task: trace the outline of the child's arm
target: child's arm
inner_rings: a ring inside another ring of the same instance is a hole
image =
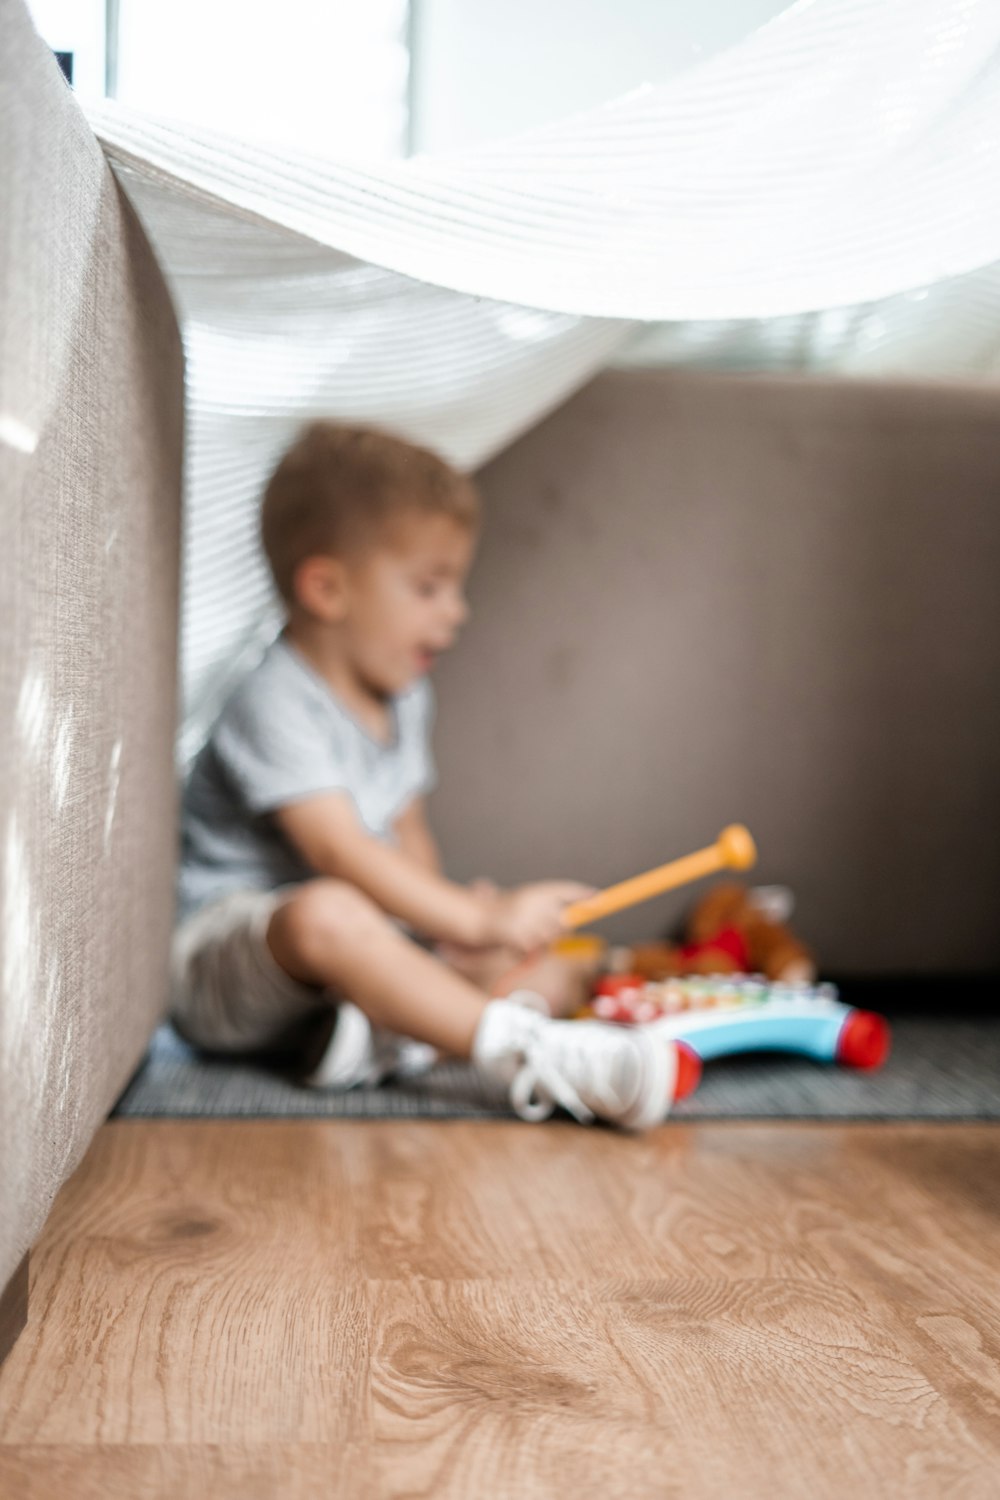
[[[477,948],[506,943],[524,952],[553,940],[561,929],[560,912],[567,903],[589,894],[589,889],[572,882],[542,882],[507,892],[471,891],[414,862],[407,854],[374,838],[363,827],[349,798],[343,793],[328,793],[276,809],[272,816],[283,834],[317,873],[344,880],[358,887],[383,909],[427,936]]]
[[[442,866],[436,843],[427,820],[425,804],[422,798],[416,798],[397,819],[394,826],[399,847],[405,855],[424,868],[436,874],[442,874]]]

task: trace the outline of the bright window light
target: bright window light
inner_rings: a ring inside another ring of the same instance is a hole
[[[126,104],[262,142],[283,144],[337,159],[380,159],[402,155],[407,147],[408,0],[283,0],[279,6],[251,7],[242,0],[170,0],[170,4],[139,0],[119,0],[117,97]]]

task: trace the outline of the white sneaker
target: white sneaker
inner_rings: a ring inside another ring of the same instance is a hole
[[[437,1060],[438,1054],[435,1048],[402,1036],[385,1028],[374,1026],[360,1009],[349,1001],[340,1001],[337,1005],[334,1028],[318,1064],[303,1081],[312,1088],[347,1089],[363,1085],[373,1086],[391,1075],[412,1077],[429,1070]]]
[[[473,1043],[473,1060],[489,1074],[508,1085],[511,1105],[522,1118],[532,1121],[546,1119],[558,1104],[584,1124],[598,1117],[632,1130],[642,1130],[663,1121],[675,1100],[679,1078],[678,1049],[674,1042],[645,1028],[617,1026],[595,1021],[555,1021],[539,1013],[540,998],[521,990],[505,1000],[493,1000],[486,1007]]]

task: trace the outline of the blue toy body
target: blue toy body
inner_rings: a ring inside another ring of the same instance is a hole
[[[788,1051],[807,1055],[818,1061],[832,1062],[837,1060],[840,1037],[853,1009],[837,1001],[826,999],[773,999],[754,1005],[686,1012],[664,1017],[656,1022],[656,1029],[688,1044],[703,1061],[746,1051]]]
[[[819,1061],[866,1069],[879,1067],[889,1053],[889,1028],[883,1017],[843,1004],[834,985],[770,983],[757,975],[696,976],[650,982],[633,975],[608,975],[600,983],[590,1011],[601,1019],[629,1024],[653,1024],[671,1039],[685,1043],[702,1061],[748,1051],[784,1051],[806,1056]]]

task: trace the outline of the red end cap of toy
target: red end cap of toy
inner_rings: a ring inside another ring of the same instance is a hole
[[[678,1041],[676,1045],[677,1053],[677,1072],[674,1096],[674,1102],[684,1099],[694,1092],[700,1081],[702,1074],[702,1062],[697,1053],[684,1042]]]
[[[882,1066],[888,1056],[890,1048],[890,1029],[884,1017],[870,1011],[853,1010],[844,1023],[838,1040],[836,1056],[837,1063],[863,1070],[871,1070]]]

